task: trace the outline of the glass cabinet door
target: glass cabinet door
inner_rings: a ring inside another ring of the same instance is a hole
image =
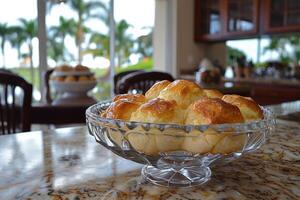
[[[270,3],[270,27],[273,28],[278,28],[282,27],[300,25],[300,1],[298,0],[271,0]]]
[[[200,8],[201,30],[201,34],[217,34],[221,32],[221,17],[220,0],[203,0],[199,2],[200,4]]]
[[[287,26],[300,25],[300,1],[298,0],[288,0],[286,3],[286,12],[287,10],[286,18],[286,22]]]
[[[228,0],[227,9],[228,14],[227,15],[227,32],[231,33],[232,32],[244,32],[253,31],[255,30],[256,22],[256,13],[257,15],[256,2],[253,0]]]

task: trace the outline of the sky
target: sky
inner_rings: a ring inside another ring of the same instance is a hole
[[[135,37],[148,33],[147,29],[144,29],[144,27],[154,26],[155,4],[155,0],[115,0],[115,20],[119,21],[124,18],[132,27],[129,31],[132,36]],[[0,0],[0,23],[6,23],[10,25],[15,25],[18,23],[18,19],[21,18],[31,19],[36,18],[37,14],[37,0]],[[68,18],[76,17],[75,13],[66,6],[62,4],[53,7],[51,11],[47,16],[46,20],[47,26],[53,25],[57,24],[60,16]],[[8,43],[5,47],[6,57],[6,66],[18,66],[19,64],[17,61],[17,54],[16,50],[12,49]],[[92,20],[86,24],[96,30],[103,32],[107,32],[107,31],[104,25],[98,22]],[[71,38],[67,38],[68,48],[76,55],[77,50],[73,43]],[[38,65],[38,55],[37,48],[33,48],[36,49],[33,60],[35,65]],[[99,60],[95,60],[90,56],[85,59],[93,63],[97,62],[101,62],[106,65],[104,61]],[[34,40],[34,47],[38,47],[38,40]],[[27,47],[23,45],[22,50],[27,52]],[[2,57],[0,57],[0,67],[2,67]],[[107,2],[109,0],[103,0]]]

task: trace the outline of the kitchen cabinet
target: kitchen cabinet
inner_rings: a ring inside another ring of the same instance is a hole
[[[281,33],[300,32],[300,0],[195,0],[195,17],[194,21],[195,37],[195,42],[210,42],[223,41],[233,39],[237,39],[259,37],[263,35],[269,35]]]
[[[215,41],[228,39],[233,38],[249,36],[257,34],[258,30],[258,19],[259,5],[258,0],[242,0],[244,1],[236,0],[195,0],[195,41]]]
[[[300,31],[300,1],[298,0],[265,0],[263,5],[265,10],[264,15],[264,24],[263,28],[264,28],[263,32],[269,34],[274,33],[278,33],[293,32]]]

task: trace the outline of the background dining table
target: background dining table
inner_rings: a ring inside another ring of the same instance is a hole
[[[198,199],[290,199],[300,200],[300,119],[295,118],[294,114],[300,111],[300,101],[271,106],[274,112],[278,115],[277,126],[274,134],[269,137],[266,144],[256,152],[243,156],[239,159],[221,167],[212,168],[212,179],[203,186],[182,189],[161,187],[147,183],[140,175],[141,165],[117,156],[97,143],[89,133],[85,126],[43,131],[39,131],[0,136],[0,199],[67,199],[71,200],[86,199],[102,199],[106,200],[113,199],[149,199],[153,200],[164,199],[181,199],[185,200]],[[289,120],[291,113],[293,117]]]

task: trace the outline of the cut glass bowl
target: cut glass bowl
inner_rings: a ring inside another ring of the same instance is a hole
[[[100,117],[100,116],[112,102],[101,102],[88,108],[86,112],[86,120],[89,132],[95,139],[99,143],[116,154],[126,159],[145,165],[141,172],[143,177],[147,180],[157,185],[161,185],[171,187],[188,187],[200,185],[210,180],[211,174],[210,166],[215,165],[222,165],[232,161],[247,153],[257,150],[265,141],[267,136],[274,130],[275,124],[275,119],[273,113],[268,109],[262,107],[264,114],[264,119],[262,120],[244,123],[207,125],[192,125],[158,124],[117,120]]]

